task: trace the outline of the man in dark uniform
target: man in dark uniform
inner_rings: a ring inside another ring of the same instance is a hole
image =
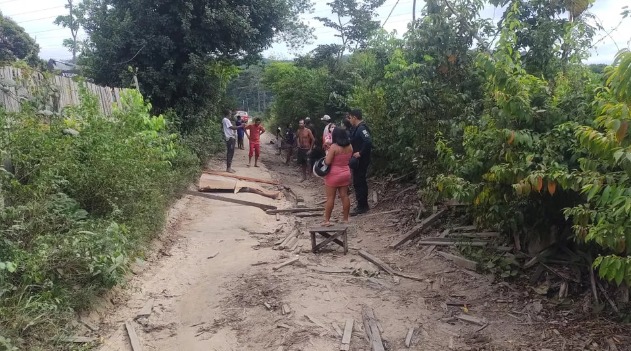
[[[353,184],[355,191],[357,206],[351,213],[352,217],[360,214],[365,213],[369,210],[368,199],[368,194],[367,173],[371,158],[372,142],[370,131],[366,124],[363,120],[362,111],[356,108],[349,113],[350,121],[353,127],[351,133],[351,142],[353,149],[353,157],[358,160],[356,168],[353,171]]]

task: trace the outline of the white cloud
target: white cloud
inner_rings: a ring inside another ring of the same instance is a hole
[[[63,39],[70,37],[69,30],[58,26],[53,23],[56,16],[63,14],[67,11],[64,7],[66,0],[0,0],[0,11],[16,20],[27,32],[33,36],[40,45],[42,58],[68,59],[72,56],[62,45]],[[599,31],[595,38],[599,39],[605,37],[593,51],[588,63],[611,63],[619,48],[629,47],[631,38],[631,18],[627,18],[610,36],[605,36],[605,31]],[[386,0],[383,6],[378,9],[378,19],[383,22],[390,12],[394,9],[384,28],[389,31],[395,30],[401,35],[406,31],[408,23],[412,20],[412,6],[413,0],[399,0],[396,6],[397,0]],[[314,13],[304,16],[314,26],[317,39],[314,43],[302,49],[299,53],[306,53],[320,44],[335,42],[339,42],[339,38],[335,37],[335,31],[325,27],[312,17],[319,16],[324,17],[331,16],[330,8],[326,4],[329,0],[316,0]],[[605,28],[611,30],[621,21],[620,13],[624,2],[619,0],[597,0],[591,11],[602,21]],[[286,58],[294,57],[283,43],[276,43],[269,49],[265,51],[264,55]],[[485,17],[498,19],[501,15],[501,11],[488,7],[481,12]],[[425,1],[417,0],[417,15],[421,13]]]

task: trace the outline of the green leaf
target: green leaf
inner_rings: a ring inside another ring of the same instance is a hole
[[[620,285],[624,279],[625,278],[626,268],[624,262],[620,259],[618,259],[617,262],[619,263],[619,267],[617,267],[615,274],[615,281],[617,285]]]
[[[588,194],[587,195],[587,200],[590,201],[591,201],[594,196],[599,192],[600,188],[601,187],[597,184],[593,184]]]

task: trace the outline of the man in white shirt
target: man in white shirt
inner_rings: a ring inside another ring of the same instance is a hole
[[[223,118],[222,122],[224,138],[225,138],[227,150],[226,164],[227,164],[226,172],[232,173],[236,173],[231,167],[236,145],[236,132],[234,132],[240,128],[243,128],[243,125],[239,126],[233,126],[230,120],[231,116],[231,109],[225,109]]]

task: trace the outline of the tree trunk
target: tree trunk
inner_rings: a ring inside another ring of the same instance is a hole
[[[416,12],[416,0],[413,0],[412,18],[412,27],[414,30],[415,26]]]

